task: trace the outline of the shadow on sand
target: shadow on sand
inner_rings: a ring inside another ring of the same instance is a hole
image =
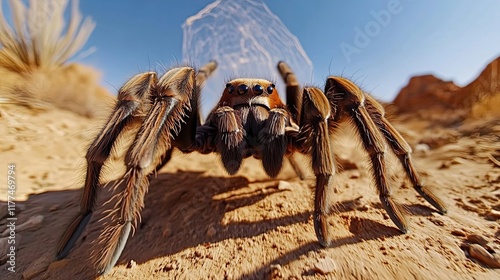
[[[130,237],[117,265],[124,264],[126,260],[134,260],[140,264],[156,258],[170,255],[203,244],[217,243],[223,240],[256,236],[274,230],[279,227],[300,223],[307,223],[313,211],[306,211],[292,215],[260,220],[255,222],[223,222],[225,212],[257,203],[267,196],[283,191],[276,187],[278,181],[269,180],[262,183],[275,186],[244,193],[240,192],[236,195],[227,195],[220,199],[214,198],[235,190],[246,188],[250,184],[255,183],[242,176],[230,177],[221,177],[207,176],[200,172],[184,172],[162,173],[152,180],[145,201],[146,206],[142,213],[142,218],[134,235]],[[63,231],[77,213],[81,190],[69,190],[31,195],[26,204],[26,210],[20,214],[20,219],[37,214],[45,216],[42,228],[36,231],[23,233],[19,252],[18,271],[22,272],[38,262],[46,266],[53,262],[58,241]],[[112,203],[104,204],[112,195],[109,187],[102,191],[99,200],[101,205],[95,212],[91,220],[67,258],[69,263],[59,266],[54,265],[41,274],[42,278],[75,275],[82,279],[91,279],[96,277],[93,264],[89,257],[93,249],[99,249],[91,242],[96,239],[103,228],[101,219],[105,210],[109,209]],[[400,235],[398,230],[370,220],[358,218],[350,226],[350,230],[355,236],[333,240],[332,248],[367,240]],[[315,242],[310,242],[291,251],[240,278],[244,279],[266,277],[270,264],[284,265],[311,251],[320,250],[321,246]],[[356,228],[356,223],[361,223],[368,232]],[[213,228],[213,234],[206,233],[209,228]]]

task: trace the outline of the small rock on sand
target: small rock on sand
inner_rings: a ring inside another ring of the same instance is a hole
[[[282,277],[282,269],[281,265],[277,264],[272,264],[271,266],[270,264],[271,278],[271,279],[280,278]]]
[[[129,269],[130,269],[134,268],[137,264],[136,261],[132,260],[130,260],[127,264],[127,266],[125,266]]]
[[[350,174],[349,178],[352,179],[356,179],[360,178],[361,175],[359,171],[357,170],[353,170]]]
[[[291,183],[290,183],[286,181],[279,181],[278,186],[278,190],[292,190],[292,187]]]
[[[327,258],[322,258],[318,260],[318,261],[314,266],[315,270],[320,273],[324,275],[334,272],[336,269],[336,265],[334,261],[330,258],[326,257]]]
[[[488,240],[484,237],[480,235],[476,234],[471,234],[466,237],[466,239],[467,241],[474,244],[478,244],[482,246],[485,246],[488,242]]]
[[[477,244],[471,244],[469,248],[469,253],[471,257],[487,265],[492,268],[500,268],[500,256],[497,254],[491,255],[486,249],[481,246]]]
[[[345,156],[338,156],[337,159],[337,163],[341,168],[341,170],[351,170],[358,169],[358,167],[356,163],[349,158]]]
[[[454,229],[456,230],[452,230],[451,233],[451,234],[455,236],[459,236],[463,237],[466,236],[466,233],[463,231],[459,229]]]
[[[500,211],[494,210],[495,209],[491,209],[489,210],[485,213],[485,217],[489,219],[490,220],[494,220],[492,221],[500,219]]]
[[[424,153],[424,154],[429,152],[431,148],[430,147],[430,146],[424,143],[420,143],[415,146],[415,152],[417,152]]]

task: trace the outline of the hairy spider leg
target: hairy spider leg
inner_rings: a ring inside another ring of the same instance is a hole
[[[101,233],[96,243],[100,245],[105,245],[102,250],[95,252],[96,265],[99,273],[106,273],[116,264],[126,243],[133,225],[135,226],[140,216],[140,212],[144,205],[144,199],[149,183],[148,176],[157,166],[165,152],[172,148],[172,139],[180,131],[185,109],[190,109],[189,101],[195,88],[195,70],[189,67],[178,67],[170,70],[159,79],[156,90],[152,92],[152,105],[136,135],[134,140],[127,153],[125,161],[128,167],[122,180],[125,184],[124,191],[115,195],[112,199],[115,203],[114,209],[108,214],[105,228]]]
[[[117,102],[113,111],[106,124],[90,146],[86,154],[87,168],[83,193],[80,205],[80,210],[77,216],[65,231],[58,245],[56,258],[59,259],[65,258],[90,220],[94,209],[100,187],[100,178],[101,170],[105,162],[108,158],[114,146],[115,141],[122,131],[135,119],[140,119],[143,112],[149,101],[150,95],[157,83],[157,75],[153,71],[136,75],[131,79],[119,90]]]

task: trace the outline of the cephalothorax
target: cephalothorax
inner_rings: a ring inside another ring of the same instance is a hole
[[[58,248],[57,259],[64,258],[69,252],[91,218],[96,202],[101,170],[111,151],[118,136],[134,122],[139,121],[141,125],[125,157],[126,171],[122,180],[125,185],[124,191],[116,195],[117,202],[101,235],[99,244],[104,244],[96,259],[99,272],[106,272],[115,265],[124,247],[132,226],[136,223],[144,204],[144,197],[149,185],[149,175],[160,168],[168,162],[175,147],[184,152],[218,153],[226,170],[231,174],[237,173],[244,158],[252,156],[262,160],[263,168],[269,176],[274,177],[280,172],[284,158],[290,157],[296,152],[309,155],[316,180],[314,211],[314,226],[320,245],[327,246],[331,240],[328,230],[327,216],[331,213],[331,199],[333,192],[332,179],[335,173],[335,157],[332,152],[331,139],[341,121],[348,118],[354,124],[372,164],[372,175],[378,191],[382,205],[400,231],[407,232],[407,224],[401,206],[392,200],[389,183],[386,177],[385,156],[387,146],[396,154],[415,190],[441,213],[447,212],[444,205],[430,190],[421,184],[410,157],[411,149],[404,139],[384,117],[384,109],[380,104],[347,79],[333,76],[328,77],[324,90],[314,87],[300,87],[294,74],[285,62],[279,62],[278,69],[286,84],[286,104],[282,101],[274,84],[264,79],[235,79],[227,83],[220,100],[202,125],[199,107],[200,87],[206,79],[216,68],[216,62],[210,62],[197,72],[192,67],[175,67],[160,78],[153,72],[138,74],[127,82],[120,90],[115,108],[108,121],[87,152],[87,173],[79,214],[65,232]]]

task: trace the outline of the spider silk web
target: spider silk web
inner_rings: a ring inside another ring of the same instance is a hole
[[[313,65],[305,52],[296,36],[291,33],[281,21],[267,6],[262,0],[217,0],[207,6],[196,14],[186,19],[182,26],[183,32],[183,61],[198,67],[212,60],[216,60],[218,64],[217,70],[204,85],[201,98],[203,115],[206,116],[219,99],[226,83],[231,79],[238,77],[264,78],[275,82],[282,97],[284,97],[284,85],[275,65],[281,60],[286,61],[296,74],[301,83],[306,83],[311,80]]]

